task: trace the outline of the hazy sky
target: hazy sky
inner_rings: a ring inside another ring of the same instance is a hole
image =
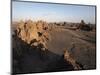
[[[60,21],[75,22],[80,22],[81,18],[82,19],[87,23],[95,23],[95,7],[93,6],[85,6],[73,5],[69,5],[53,4],[38,3],[26,2],[19,2],[13,1],[12,6],[12,19],[14,20],[18,20],[22,19],[27,20],[27,19],[38,20],[43,20],[51,22],[56,22],[54,21],[58,22]]]

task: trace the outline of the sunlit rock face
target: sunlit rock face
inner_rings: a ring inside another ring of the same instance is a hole
[[[13,28],[17,28],[12,30],[14,30],[13,46],[14,56],[15,54],[14,60],[17,60],[13,63],[16,64],[16,61],[21,62],[23,66],[23,61],[21,61],[19,60],[21,59],[15,59],[18,58],[20,56],[22,59],[23,60],[23,55],[24,57],[24,61],[26,66],[27,64],[27,61],[30,65],[31,64],[28,69],[27,66],[24,67],[28,70],[32,68],[32,72],[33,72],[33,68],[32,65],[36,66],[37,66],[35,70],[34,68],[34,72],[38,71],[37,68],[41,69],[40,68],[41,64],[40,60],[43,61],[42,64],[41,71],[43,67],[44,64],[44,68],[46,67],[45,71],[48,69],[53,71],[57,69],[58,72],[58,68],[55,67],[58,66],[59,66],[60,71],[64,69],[65,70],[73,70],[90,69],[95,69],[96,67],[96,49],[95,51],[96,46],[95,44],[96,42],[95,31],[92,31],[82,30],[79,28],[75,27],[75,30],[73,26],[71,26],[71,27],[67,25],[62,25],[62,23],[49,23],[41,20],[37,21],[34,21],[29,20],[25,21],[21,21],[14,24],[17,26]],[[36,59],[39,59],[38,63],[31,63],[37,60]],[[33,54],[28,54],[28,52]],[[30,57],[32,59],[29,61]],[[48,61],[44,63],[44,61]],[[77,27],[79,25],[78,23]],[[25,54],[26,54],[25,57],[24,54]],[[35,59],[33,59],[34,57]],[[48,64],[48,68],[47,66]]]
[[[18,37],[19,37],[23,40],[29,44],[32,43],[33,40],[35,40],[39,43],[43,44],[45,48],[47,48],[46,43],[48,39],[49,41],[49,32],[48,34],[49,27],[47,23],[43,21],[39,20],[41,21],[34,22],[30,20],[26,21],[27,22],[20,21],[17,26],[17,33]],[[32,45],[34,45],[33,43]],[[36,43],[35,42],[35,44],[36,44]]]
[[[70,63],[71,64],[72,64],[75,70],[79,70],[82,69],[78,63],[76,61],[73,55],[67,50],[65,50],[64,53],[64,59]]]

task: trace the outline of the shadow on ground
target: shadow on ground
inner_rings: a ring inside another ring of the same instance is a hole
[[[12,44],[13,51],[12,52],[13,55],[11,56],[13,57],[12,62],[13,62],[12,69],[12,73],[15,74],[31,73],[36,73],[45,72],[49,72],[64,71],[74,70],[73,66],[68,62],[64,60],[64,57],[51,52],[48,50],[42,51],[41,49],[41,45],[35,46],[30,46],[30,44],[28,44],[16,36],[14,35],[12,39],[13,39]]]

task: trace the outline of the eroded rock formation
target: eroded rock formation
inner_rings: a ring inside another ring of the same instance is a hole
[[[16,29],[14,29],[15,33],[15,34],[12,40],[13,50],[13,61],[15,73],[35,72],[41,72],[58,71],[75,70],[80,70],[84,68],[85,69],[91,68],[91,65],[87,65],[89,64],[91,64],[87,62],[91,62],[92,65],[94,70],[95,66],[93,62],[94,60],[95,63],[95,53],[93,53],[93,54],[90,52],[95,52],[95,46],[93,50],[93,51],[90,51],[92,48],[89,47],[86,49],[87,46],[92,46],[94,44],[95,40],[93,41],[93,37],[92,39],[88,38],[85,37],[88,37],[84,35],[80,32],[82,31],[76,31],[68,29],[66,29],[66,25],[64,28],[61,24],[61,26],[57,26],[57,24],[53,23],[48,23],[44,21],[33,21],[29,20],[27,21],[21,21],[17,23]],[[86,32],[86,34],[90,37],[88,34],[90,34]],[[90,42],[94,41],[92,45]],[[94,58],[94,59],[91,57],[90,56],[93,56]],[[73,42],[75,46],[72,45]],[[63,48],[67,48],[64,50],[63,50]],[[17,66],[19,68],[16,70]],[[89,48],[88,52],[86,51]],[[92,55],[89,55],[90,53]],[[87,59],[85,58],[88,57]],[[85,67],[83,66],[86,65]],[[64,52],[62,51],[66,51]],[[19,70],[20,68],[20,72]],[[90,67],[87,67],[88,66]]]
[[[81,70],[83,68],[81,67],[80,66],[76,61],[74,57],[69,51],[65,49],[64,54],[64,59],[70,63],[71,64],[72,64],[75,70]]]
[[[48,23],[45,22],[40,20],[41,21],[34,22],[30,20],[29,20],[25,22],[22,21],[18,23],[17,28],[17,33],[18,37],[19,37],[23,40],[29,44],[33,45],[42,44],[43,44],[44,47],[47,48],[46,44],[49,39],[50,39],[49,36],[50,36],[48,32],[49,28]],[[32,43],[35,39],[36,40],[34,44]]]

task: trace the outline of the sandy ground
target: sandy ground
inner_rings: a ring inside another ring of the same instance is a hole
[[[62,71],[69,71],[74,70],[73,66],[67,61],[65,61],[64,56],[65,49],[66,50],[68,50],[74,59],[78,64],[82,65],[82,70],[85,69],[85,70],[90,69],[95,69],[96,67],[96,32],[94,31],[90,31],[76,30],[72,30],[67,28],[56,26],[57,27],[53,27],[49,30],[47,30],[48,35],[48,40],[46,40],[46,43],[47,47],[45,51],[42,51],[41,47],[39,46],[32,46],[26,42],[22,40],[22,39],[15,35],[14,34],[12,43],[13,51],[13,62],[14,72],[17,73],[30,73],[35,72],[33,73],[41,72],[45,72]],[[35,30],[34,32],[36,32]]]
[[[86,32],[88,31],[75,30],[77,31],[73,30],[66,29],[60,28],[56,29],[57,30],[53,29],[52,31],[50,31],[51,36],[50,39],[47,44],[48,45],[48,49],[52,52],[56,54],[60,55],[64,54],[64,50],[66,49],[70,51],[78,62],[82,64],[85,69],[93,69],[95,68],[96,60],[96,44],[95,40],[96,42],[95,32],[91,31]]]

